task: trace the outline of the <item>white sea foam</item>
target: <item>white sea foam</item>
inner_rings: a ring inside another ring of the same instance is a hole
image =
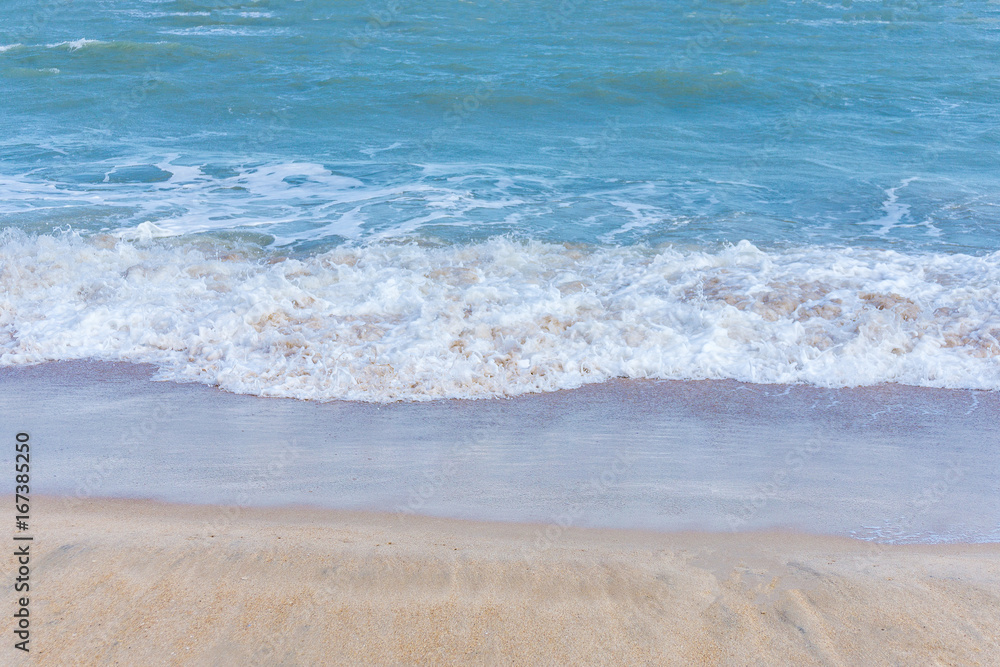
[[[195,36],[222,35],[223,36],[271,36],[275,35],[288,34],[289,30],[285,28],[269,28],[265,29],[257,28],[243,28],[216,26],[196,26],[194,27],[164,31],[164,34]]]
[[[412,233],[425,224],[448,217],[461,226],[463,217],[470,212],[485,209],[517,208],[524,200],[506,196],[502,188],[482,195],[455,182],[436,183],[417,180],[402,184],[366,184],[357,179],[335,173],[318,163],[290,162],[241,167],[226,176],[213,175],[203,167],[174,164],[176,155],[132,164],[109,163],[94,165],[104,171],[103,184],[43,181],[32,175],[6,176],[0,173],[0,216],[24,214],[41,210],[63,210],[70,225],[83,209],[113,209],[124,234],[144,221],[155,221],[156,225],[172,235],[250,228],[272,235],[277,246],[335,236],[355,240]],[[428,213],[401,223],[380,226],[378,209],[389,203],[418,204]],[[167,179],[149,182],[111,183],[112,178],[137,167],[163,172]],[[127,218],[121,218],[121,210],[133,211]]]
[[[882,204],[884,214],[881,218],[861,224],[877,226],[878,228],[875,232],[876,236],[884,237],[897,227],[901,226],[903,220],[910,215],[910,206],[899,202],[898,190],[906,187],[918,178],[906,178],[899,186],[886,189],[887,200]]]
[[[67,47],[71,51],[75,51],[83,48],[89,45],[96,44],[101,44],[104,42],[98,40],[82,38],[74,41],[67,41],[49,44],[45,45],[49,48]]]
[[[343,399],[378,401],[505,396],[575,387],[616,377],[677,379],[726,378],[762,383],[806,382],[824,386],[849,386],[891,382],[938,387],[1000,389],[1000,253],[983,256],[933,254],[909,255],[886,251],[810,247],[765,253],[747,242],[715,252],[618,248],[589,249],[497,239],[477,244],[432,248],[411,244],[371,244],[298,259],[254,259],[248,252],[207,245],[206,240],[156,239],[160,232],[150,225],[131,242],[108,236],[29,236],[5,231],[0,251],[0,365],[87,358],[158,363],[161,378],[214,384],[233,392],[318,400]]]
[[[13,43],[15,44],[0,45],[0,54],[5,52],[23,46],[19,43]]]

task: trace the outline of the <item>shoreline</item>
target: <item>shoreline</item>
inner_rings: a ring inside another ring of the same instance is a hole
[[[72,508],[58,497],[33,497],[33,583],[33,659],[55,664],[171,664],[744,664],[755,661],[807,664],[886,664],[917,656],[950,664],[992,664],[1000,657],[1000,544],[878,545],[847,538],[772,532],[731,534],[568,528],[545,550],[532,549],[537,526],[304,508],[232,508],[107,499],[80,501]]]
[[[623,381],[513,399],[388,404],[314,403],[236,395],[202,385],[150,381],[152,367],[94,362],[62,362],[0,371],[4,391],[0,415],[11,428],[32,433],[32,492],[80,497],[142,497],[160,501],[253,506],[309,505],[333,509],[404,512],[445,517],[553,525],[657,530],[749,531],[773,529],[859,537],[887,542],[1000,542],[1000,456],[1000,394],[892,386],[845,390],[797,386],[746,385],[729,381],[673,382]]]

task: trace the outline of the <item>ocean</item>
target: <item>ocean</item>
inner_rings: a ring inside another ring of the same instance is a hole
[[[383,402],[511,396],[573,388],[615,379],[714,380],[837,387],[898,384],[957,389],[1000,390],[1000,3],[987,1],[589,1],[366,2],[154,0],[11,0],[0,34],[0,366],[89,359],[155,364],[158,379],[204,383],[237,393],[316,400]]]

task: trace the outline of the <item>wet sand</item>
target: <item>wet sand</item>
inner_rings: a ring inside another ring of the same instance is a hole
[[[34,499],[35,533],[32,579],[32,664],[59,665],[344,665],[568,665],[745,665],[749,664],[848,665],[917,664],[1000,665],[1000,545],[878,545],[851,539],[776,532],[730,534],[642,532],[568,528],[545,540],[546,526],[298,508],[257,509],[42,497]],[[12,590],[4,586],[2,607],[13,609]],[[29,664],[23,656],[15,655],[4,664]]]
[[[630,529],[731,531],[783,529],[902,542],[1000,540],[1000,392],[925,389],[895,385],[853,389],[752,385],[726,381],[680,382],[622,381],[506,400],[444,401],[382,405],[344,402],[318,403],[235,395],[202,385],[150,381],[153,367],[88,361],[0,369],[0,419],[12,429],[32,434],[32,492],[81,497],[138,497],[164,501],[255,506],[306,504],[335,509],[395,511],[455,518]]]

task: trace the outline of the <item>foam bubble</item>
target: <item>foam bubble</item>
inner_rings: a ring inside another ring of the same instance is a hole
[[[762,383],[808,383],[832,387],[892,382],[937,387],[1000,389],[1000,253],[972,256],[811,247],[765,252],[746,242],[717,251],[638,248],[585,248],[498,239],[475,244],[430,248],[414,244],[375,243],[297,259],[254,255],[253,250],[180,239],[155,240],[158,231],[150,225],[135,243],[102,234],[87,239],[71,235],[28,237],[8,230],[0,247],[0,364],[11,365],[85,358],[158,363],[161,378],[214,384],[233,392],[304,399],[384,401],[505,396],[575,387],[616,377],[676,379],[725,378]]]

